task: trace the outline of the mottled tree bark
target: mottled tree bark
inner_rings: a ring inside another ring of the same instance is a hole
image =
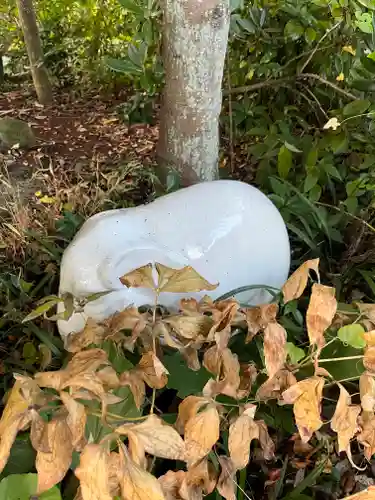
[[[163,32],[163,56],[166,82],[162,101],[160,134],[157,153],[160,169],[164,174],[171,168],[176,170],[180,174],[183,186],[203,181],[215,180],[218,176],[219,126],[219,118],[222,101],[221,89],[229,27],[229,0],[163,0],[164,27]]]
[[[23,33],[30,64],[30,68],[34,85],[38,99],[41,104],[49,104],[53,98],[51,85],[46,67],[45,67],[43,54],[39,32],[32,0],[16,0],[19,14],[20,23]]]

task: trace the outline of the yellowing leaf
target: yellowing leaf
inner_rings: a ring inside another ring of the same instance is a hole
[[[85,436],[85,432],[87,417],[86,410],[84,405],[76,401],[66,392],[60,392],[60,398],[68,412],[67,423],[71,432],[72,436],[72,442],[73,448],[77,451],[81,451],[86,443]]]
[[[356,405],[351,405],[351,399],[349,394],[341,384],[338,384],[340,389],[340,396],[331,423],[331,427],[338,435],[339,452],[346,451],[350,456],[350,441],[356,433],[358,429],[357,419],[361,411],[361,407]]]
[[[221,468],[221,473],[218,480],[217,486],[217,490],[221,496],[227,500],[236,500],[236,495],[237,483],[235,477],[236,470],[230,458],[223,456],[219,456],[218,458]]]
[[[208,454],[219,438],[220,417],[218,411],[214,405],[208,405],[205,409],[198,413],[187,421],[185,428],[186,455],[188,464],[192,465]]]
[[[241,415],[230,425],[229,429],[228,446],[229,452],[233,465],[237,469],[241,469],[245,468],[249,461],[249,459],[251,440],[259,438],[259,428],[253,418],[255,410],[254,406],[254,411],[249,414],[246,411]]]
[[[138,365],[139,371],[142,377],[146,384],[153,388],[157,389],[161,389],[166,385],[168,380],[167,376],[169,372],[154,353],[151,351],[143,355]]]
[[[319,276],[319,259],[315,259],[307,261],[298,268],[289,278],[282,288],[284,299],[284,304],[292,300],[297,299],[302,295],[307,285],[310,270],[313,270]]]
[[[323,424],[320,415],[322,395],[324,384],[324,379],[319,377],[312,377],[307,379],[303,380],[292,386],[283,393],[283,399],[285,403],[294,404],[294,408],[293,409],[297,426],[303,443],[307,443],[315,431],[319,429]]]
[[[324,334],[325,330],[331,325],[337,309],[337,302],[335,298],[335,289],[333,288],[318,284],[314,284],[312,288],[312,293],[306,315],[307,328],[310,344],[311,345],[317,345],[320,350],[325,344]]]
[[[216,380],[210,379],[203,390],[203,395],[207,397],[213,397],[220,393],[236,399],[242,393],[238,393],[240,382],[240,366],[237,355],[231,352],[230,348],[225,348],[220,351],[217,347],[218,355],[218,376]]]
[[[110,454],[104,447],[97,444],[87,444],[80,456],[80,461],[79,465],[75,470],[75,474],[80,481],[82,500],[112,500],[112,495],[110,489],[109,479],[110,459]]]
[[[341,124],[336,117],[332,117],[327,121],[323,127],[324,130],[326,130],[330,129],[335,130],[341,126]]]
[[[131,371],[123,372],[120,376],[120,384],[123,386],[128,386],[133,395],[134,401],[138,409],[140,409],[144,401],[146,389],[145,391],[145,383],[140,372],[137,370],[129,370]]]
[[[112,334],[118,333],[122,330],[131,330],[134,336],[138,336],[144,329],[146,325],[145,315],[141,314],[136,307],[128,307],[122,311],[112,316],[108,322],[108,327]]]
[[[354,56],[356,55],[356,50],[350,45],[345,45],[347,46],[343,46],[342,51],[345,52],[349,53]]]
[[[364,411],[369,412],[373,412],[375,409],[375,381],[373,376],[366,372],[364,372],[360,377],[359,381],[360,395],[361,405]]]
[[[212,318],[200,314],[195,315],[185,316],[180,315],[169,316],[164,319],[165,323],[171,326],[176,334],[186,339],[194,339],[200,335],[206,338],[213,324]]]
[[[75,353],[80,351],[87,347],[91,344],[100,344],[105,337],[107,333],[107,328],[103,325],[99,324],[89,317],[83,330],[75,334],[69,335],[66,341],[66,349],[70,352]]]
[[[185,489],[193,495],[195,493],[200,495],[203,491],[204,496],[208,495],[214,490],[217,481],[216,472],[211,462],[210,462],[205,458],[199,462],[190,467],[187,472],[185,478],[184,483],[186,483]],[[185,490],[184,489],[185,484],[183,484],[181,489]]]
[[[35,382],[27,377],[20,377],[15,383],[11,391],[1,417],[0,424],[0,473],[6,464],[9,457],[11,448],[19,430],[25,427],[31,421],[31,412],[27,410],[37,396],[38,388],[27,388],[27,383],[33,384]],[[25,393],[21,390],[24,386],[26,389]]]
[[[72,439],[72,434],[65,418],[58,417],[47,423],[47,427],[46,431],[48,436],[49,452],[38,451],[36,459],[36,467],[38,474],[38,492],[39,494],[51,488],[62,480],[65,476],[71,464],[73,448]]]
[[[135,464],[128,454],[126,448],[122,445],[120,448],[120,462],[121,470],[119,474],[119,478],[122,495],[122,497],[128,500],[165,500],[165,498],[160,484],[155,477]]]
[[[120,280],[122,284],[129,288],[132,287],[136,288],[138,287],[147,288],[155,290],[155,285],[153,275],[153,268],[151,263],[131,271],[122,276]]]
[[[156,262],[155,266],[159,276],[158,285],[158,291],[161,292],[188,293],[186,292],[198,292],[204,290],[213,290],[217,288],[218,284],[212,285],[190,266],[183,267],[182,269],[173,269]]]
[[[345,77],[343,72],[342,72],[336,77],[336,81],[344,81]]]
[[[363,336],[366,342],[366,346],[364,354],[363,363],[367,371],[372,374],[375,374],[375,330],[371,330],[373,331],[363,333]]]
[[[287,355],[286,346],[287,335],[285,330],[279,323],[269,323],[264,332],[264,348],[265,364],[269,378],[272,378],[283,366],[286,360]]]
[[[149,415],[143,422],[135,424],[126,424],[121,426],[116,429],[117,433],[129,436],[134,435],[140,442],[146,452],[153,455],[163,458],[175,460],[185,460],[185,444],[178,432],[171,426],[163,422],[160,418],[155,415]]]

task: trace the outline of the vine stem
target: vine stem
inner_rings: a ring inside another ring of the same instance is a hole
[[[344,357],[332,358],[327,358],[321,359],[319,360],[319,364],[331,362],[342,361],[359,359],[363,359],[364,355],[357,355],[353,356]]]

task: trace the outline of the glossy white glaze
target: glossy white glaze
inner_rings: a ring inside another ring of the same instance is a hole
[[[241,286],[263,284],[280,288],[287,278],[290,264],[290,248],[286,227],[276,207],[260,190],[239,181],[222,180],[198,184],[159,198],[149,204],[133,208],[106,211],[88,219],[64,253],[61,267],[60,293],[69,292],[79,299],[93,293],[114,290],[109,294],[86,305],[83,313],[75,313],[69,321],[58,321],[58,328],[62,336],[81,330],[88,316],[100,320],[132,304],[137,306],[153,303],[153,293],[146,289],[127,289],[119,282],[119,277],[136,268],[151,262],[158,262],[176,268],[190,265],[211,283],[219,283],[218,288],[208,294],[214,298]],[[248,291],[237,296],[241,301],[258,304],[270,299],[267,291]],[[185,296],[202,297],[206,292],[192,294],[161,294],[159,302],[168,307],[176,307],[180,299]]]

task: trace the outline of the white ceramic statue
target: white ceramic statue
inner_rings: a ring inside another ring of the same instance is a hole
[[[132,304],[137,306],[154,303],[152,290],[125,288],[118,279],[128,272],[145,264],[157,262],[175,268],[190,265],[211,283],[219,283],[218,289],[208,293],[213,299],[239,287],[250,285],[267,285],[280,288],[287,278],[290,264],[290,248],[286,227],[280,214],[271,201],[258,189],[242,182],[230,180],[220,180],[198,184],[158,198],[150,204],[131,208],[106,211],[88,219],[64,253],[61,267],[60,294],[69,292],[79,299],[94,293],[112,290],[112,292],[86,305],[83,313],[76,313],[67,321],[62,320],[57,323],[62,337],[82,329],[88,316],[100,321]],[[260,288],[237,295],[241,301],[255,305],[269,300],[270,295]],[[206,292],[192,294],[162,293],[158,302],[170,308],[177,307],[179,300],[185,296],[201,298]]]

